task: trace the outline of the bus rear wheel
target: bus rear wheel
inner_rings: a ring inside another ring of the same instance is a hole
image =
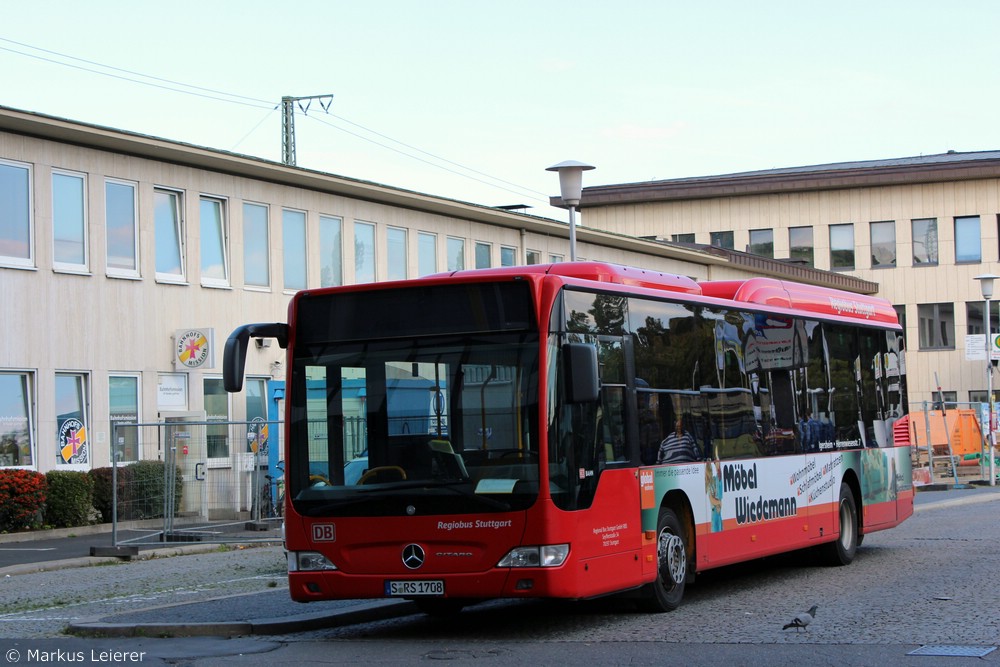
[[[640,605],[644,610],[652,612],[669,612],[678,608],[683,597],[688,570],[688,549],[682,524],[676,513],[671,508],[661,508],[659,515],[657,529],[657,578],[647,589]]]
[[[857,504],[851,487],[846,483],[841,484],[838,506],[840,533],[835,541],[825,545],[825,559],[828,564],[835,566],[849,565],[853,560],[860,542]]]

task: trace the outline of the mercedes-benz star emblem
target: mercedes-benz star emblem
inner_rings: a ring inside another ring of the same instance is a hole
[[[409,544],[403,548],[402,555],[402,563],[409,569],[414,570],[419,568],[425,563],[425,553],[422,547],[416,544]]]

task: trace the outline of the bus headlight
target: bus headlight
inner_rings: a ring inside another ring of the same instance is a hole
[[[501,559],[497,566],[517,568],[528,567],[557,567],[564,563],[569,553],[569,544],[560,544],[558,545],[549,545],[515,548]]]
[[[289,572],[319,571],[328,570],[337,570],[338,568],[328,559],[323,554],[316,552],[305,551],[303,552],[288,552],[287,556],[288,568]]]

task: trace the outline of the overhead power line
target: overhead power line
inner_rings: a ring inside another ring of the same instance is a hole
[[[308,111],[308,104],[303,107],[300,102],[315,99],[319,100],[322,107],[328,114],[333,95],[301,97],[284,97],[278,106],[272,101],[182,82],[114,66],[31,45],[0,36],[0,42],[21,48],[0,45],[2,51],[131,83],[213,100],[268,110],[267,114],[237,142],[237,146],[251,134],[278,108],[282,107],[282,161],[287,164],[295,165],[294,124],[294,103],[298,103],[303,114]],[[529,198],[548,204],[548,195],[493,176],[395,139],[343,117],[331,114],[333,118],[407,149],[402,150],[359,133],[314,117],[310,118],[339,131],[430,166],[486,185],[522,196],[532,192]],[[407,151],[414,151],[432,159],[425,159]],[[454,166],[463,171],[450,168],[440,163]]]

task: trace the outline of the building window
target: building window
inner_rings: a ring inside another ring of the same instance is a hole
[[[270,287],[269,259],[269,217],[268,206],[250,203],[243,203],[244,271],[244,285],[259,287]]]
[[[136,205],[136,189],[134,184],[117,181],[106,181],[105,188],[107,270],[108,276],[131,277],[139,277],[138,254],[138,235]]]
[[[387,229],[387,258],[388,262],[387,273],[388,280],[405,280],[408,274],[407,267],[407,231],[404,229],[391,227]]]
[[[208,458],[227,459],[230,454],[228,435],[228,423],[230,421],[229,394],[225,391],[222,378],[204,378],[203,382],[204,396],[204,405],[207,421],[212,422],[228,422],[226,424],[210,425],[206,426],[207,452]]]
[[[684,233],[680,234],[671,234],[671,241],[677,243],[696,243],[695,233]]]
[[[266,378],[247,378],[245,384],[245,418],[247,422],[258,422],[253,431],[248,430],[248,434],[252,432],[256,434],[257,454],[262,464],[268,461],[268,449],[272,443],[272,435],[277,438],[277,429],[272,433],[270,428],[263,422],[267,422],[266,387]],[[253,452],[253,442],[248,437],[247,451]]]
[[[32,412],[34,402],[32,392],[32,374],[25,372],[0,372],[0,404],[3,408],[0,412],[0,466],[32,467],[35,465],[33,439],[35,428]]]
[[[774,236],[773,229],[760,229],[758,230],[750,230],[749,235],[749,252],[755,255],[770,258],[774,258]]]
[[[903,349],[906,350],[906,336],[907,332],[906,321],[906,305],[892,305],[896,313],[898,322],[902,330],[901,335],[902,335],[904,344]]]
[[[447,238],[447,270],[452,271],[463,270],[465,267],[465,239]]]
[[[985,328],[983,319],[984,305],[983,301],[966,302],[967,335],[981,335],[987,333]],[[989,331],[995,334],[1000,332],[1000,302],[994,300],[990,302],[990,327]]]
[[[541,263],[541,252],[534,250],[526,250],[526,265],[536,265]]]
[[[117,458],[118,462],[130,462],[139,460],[139,435],[137,427],[130,426],[141,422],[140,407],[140,387],[138,375],[110,375],[109,380],[109,418],[112,436],[112,452],[118,454]],[[115,460],[114,454],[111,460]]]
[[[76,373],[57,373],[55,377],[55,399],[57,436],[56,461],[58,465],[90,465],[90,443],[87,413],[86,375]]]
[[[854,224],[849,223],[830,225],[829,229],[830,241],[830,269],[854,269],[855,261]]]
[[[560,263],[564,261],[564,256],[557,254],[549,254],[549,263],[555,264],[556,263]],[[582,259],[579,261],[583,261]]]
[[[0,161],[0,202],[4,202],[0,213],[0,262],[6,265],[32,267],[34,262],[31,193],[31,171],[29,166],[16,163]]]
[[[291,290],[305,289],[307,285],[306,228],[306,215],[303,211],[283,209],[282,214],[283,270],[284,290]]]
[[[710,232],[710,243],[712,246],[732,250],[734,249],[734,231],[722,231],[720,232]]]
[[[804,263],[810,267],[814,267],[814,254],[813,231],[812,227],[791,227],[789,230],[789,255],[790,259],[799,261]]]
[[[492,250],[491,244],[482,242],[475,242],[475,266],[477,269],[484,268],[491,268],[492,264],[491,256]]]
[[[376,257],[375,240],[375,225],[356,221],[354,225],[355,269],[355,283],[372,283],[376,281],[376,274],[375,261]]]
[[[896,267],[895,221],[889,221],[871,222],[870,227],[871,263],[872,268]]]
[[[437,272],[437,257],[436,248],[437,238],[435,234],[422,232],[418,232],[418,272],[420,276],[424,276],[433,274]]]
[[[52,186],[53,252],[54,266],[59,269],[75,271],[86,271],[88,267],[88,248],[86,230],[86,182],[83,175],[53,171],[52,176]]]
[[[915,219],[911,221],[912,230],[913,260],[914,266],[923,265],[938,265],[938,239],[937,220],[933,218],[926,219]]]
[[[320,250],[320,283],[321,287],[341,286],[343,282],[343,274],[342,259],[343,255],[342,226],[342,219],[335,217],[320,215],[319,220]]]
[[[201,281],[203,285],[218,286],[229,286],[228,247],[228,226],[226,221],[224,200],[214,198],[202,197],[200,201],[201,263]]]
[[[501,246],[500,252],[501,266],[504,267],[517,266],[517,249],[513,247]]]
[[[184,263],[184,237],[182,224],[179,192],[163,190],[154,190],[154,209],[156,260],[156,276],[158,280],[178,282],[183,281],[185,276]]]
[[[919,340],[919,346],[922,350],[945,349],[954,349],[954,334],[955,328],[954,307],[953,303],[934,303],[932,304],[918,304]]]
[[[982,261],[980,222],[979,216],[955,217],[955,243],[956,263],[976,263]]]

